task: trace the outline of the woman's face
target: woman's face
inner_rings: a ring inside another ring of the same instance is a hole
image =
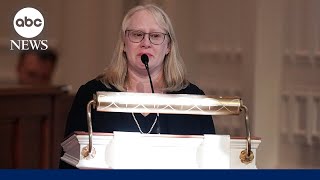
[[[155,32],[166,33],[164,29],[159,26],[152,14],[145,10],[141,10],[133,14],[129,20],[128,26],[126,30],[130,31],[126,31],[125,38],[124,50],[126,54],[128,61],[128,71],[134,71],[139,74],[145,75],[147,73],[144,65],[141,61],[141,54],[147,54],[149,58],[149,68],[151,73],[156,72],[162,72],[163,68],[163,63],[165,55],[169,53],[169,38],[166,34],[163,43],[156,45],[150,42],[149,34],[145,34],[143,40],[140,42],[133,42],[129,38],[129,32],[138,31],[140,32],[138,34],[134,33],[134,36],[143,36],[143,33],[153,33]],[[157,35],[153,35],[153,38],[157,38]]]

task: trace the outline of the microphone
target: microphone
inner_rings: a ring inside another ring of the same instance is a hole
[[[154,90],[152,80],[150,74],[148,65],[149,59],[149,58],[146,54],[142,54],[141,59],[142,63],[144,64],[148,74],[151,88],[152,92],[153,94],[154,92]],[[157,124],[157,126],[156,130],[157,134],[160,134],[161,130],[160,132],[160,126],[159,113],[157,113],[157,117],[156,117],[158,121],[156,124]]]
[[[150,74],[148,65],[149,59],[147,55],[145,54],[144,53],[141,57],[141,60],[143,64],[144,64],[148,74],[151,87],[152,93],[154,93],[154,90],[152,80]]]
[[[149,60],[148,56],[145,54],[144,53],[141,57],[142,64],[143,63],[146,67],[147,68],[148,68],[148,64]]]

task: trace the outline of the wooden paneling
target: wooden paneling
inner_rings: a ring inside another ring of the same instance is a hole
[[[1,144],[0,153],[2,156],[0,163],[0,168],[45,168],[57,168],[61,149],[60,146],[63,136],[65,123],[73,98],[71,95],[63,91],[61,87],[24,87],[19,86],[15,87],[4,87],[0,88],[0,111],[0,136],[2,140]]]

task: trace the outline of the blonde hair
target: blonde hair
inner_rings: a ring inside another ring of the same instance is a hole
[[[158,7],[150,4],[146,5],[137,6],[128,11],[124,18],[122,22],[122,27],[120,31],[118,40],[113,56],[109,65],[104,71],[105,72],[96,78],[100,80],[109,87],[111,85],[121,91],[125,91],[125,86],[127,75],[127,59],[126,55],[124,51],[124,41],[126,28],[127,28],[131,17],[135,13],[142,10],[146,10],[152,14],[157,22],[169,35],[170,39],[169,43],[170,49],[169,53],[165,57],[163,70],[165,86],[163,90],[168,92],[173,91],[178,91],[185,88],[189,83],[186,78],[186,69],[182,58],[180,55],[176,38],[171,22],[167,14],[163,10]]]

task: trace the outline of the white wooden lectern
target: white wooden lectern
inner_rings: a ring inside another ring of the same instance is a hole
[[[195,95],[173,95],[155,94],[112,92],[97,92],[93,99],[87,104],[88,122],[88,132],[75,132],[70,136],[61,144],[65,153],[61,158],[65,162],[80,169],[256,169],[256,151],[262,139],[257,138],[251,138],[248,122],[247,108],[242,103],[241,99],[236,97],[215,97]],[[240,114],[241,110],[245,112],[245,121],[247,136],[244,138],[232,138],[228,135],[179,135],[157,134],[144,134],[132,132],[96,133],[92,132],[91,111],[91,106],[99,111],[112,112],[138,112],[161,113],[191,114],[214,115],[223,115]]]

